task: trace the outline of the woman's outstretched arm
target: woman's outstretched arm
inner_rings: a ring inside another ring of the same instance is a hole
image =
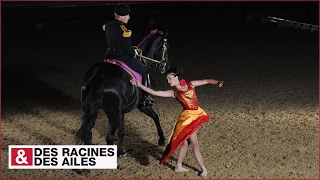
[[[224,82],[225,81],[220,81],[213,79],[205,79],[201,80],[194,80],[190,82],[192,83],[194,87],[199,86],[201,86],[207,84],[218,84],[219,87],[222,87]]]
[[[170,97],[174,98],[175,97],[174,94],[173,90],[159,91],[154,90],[141,84],[137,80],[133,78],[133,79],[130,80],[131,84],[132,84],[151,94],[155,96],[166,97]]]

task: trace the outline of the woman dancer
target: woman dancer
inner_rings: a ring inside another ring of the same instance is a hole
[[[191,143],[192,148],[194,156],[196,160],[202,171],[199,175],[203,177],[207,175],[207,170],[203,162],[202,156],[199,149],[198,141],[196,132],[199,127],[205,122],[209,121],[210,117],[203,109],[198,106],[198,101],[195,90],[195,87],[207,84],[216,84],[220,87],[222,87],[224,81],[220,81],[213,79],[194,80],[187,83],[184,79],[179,80],[179,76],[183,73],[183,68],[176,67],[166,72],[166,76],[167,80],[171,87],[175,88],[171,90],[161,91],[157,91],[140,84],[137,80],[133,79],[130,80],[131,84],[135,85],[139,87],[143,90],[153,95],[163,97],[169,97],[176,98],[180,103],[183,107],[184,110],[181,113],[178,118],[173,131],[171,135],[170,141],[165,150],[163,156],[160,161],[160,164],[162,164],[173,154],[176,149],[180,147],[176,164],[175,169],[176,172],[184,172],[189,170],[181,166],[187,151],[189,143]]]

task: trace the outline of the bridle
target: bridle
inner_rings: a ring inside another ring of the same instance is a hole
[[[166,65],[166,60],[167,46],[167,38],[163,39],[164,42],[162,48],[162,53],[161,60],[157,60],[143,55],[142,49],[139,48],[140,45],[151,35],[157,33],[163,34],[163,32],[156,29],[155,30],[151,30],[150,34],[145,37],[137,46],[134,46],[134,48],[138,53],[139,54],[135,55],[139,57],[139,59],[144,66],[147,66],[147,60],[150,61],[154,62],[159,65],[156,65],[157,68],[161,69],[161,73],[164,73]]]

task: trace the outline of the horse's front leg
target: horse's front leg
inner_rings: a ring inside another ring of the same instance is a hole
[[[162,146],[166,146],[167,145],[166,142],[162,128],[160,124],[160,122],[158,114],[156,113],[155,112],[152,108],[153,107],[144,107],[140,104],[138,107],[139,110],[147,115],[152,118],[156,126],[159,138],[158,143],[158,145]]]

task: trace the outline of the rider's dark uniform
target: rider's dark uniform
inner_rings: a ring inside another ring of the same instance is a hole
[[[126,28],[122,22],[116,19],[105,26],[105,30],[108,47],[106,54],[105,59],[117,59],[122,61],[132,69],[143,76],[143,84],[148,87],[150,87],[150,77],[148,71],[139,60],[135,58],[135,52],[132,45],[131,36],[132,32]],[[130,13],[130,9],[128,5],[116,5],[114,13],[121,16],[125,16]],[[144,100],[142,101],[142,105],[147,107],[148,106],[154,106],[155,104],[154,100],[150,98],[147,92],[143,91],[144,95]]]
[[[117,59],[122,61],[135,71],[142,75],[143,76],[147,74],[148,72],[147,68],[144,67],[141,62],[134,58],[135,56],[135,51],[134,51],[131,39],[131,30],[129,30],[124,26],[122,22],[116,19],[114,21],[109,23],[106,27],[105,29],[107,42],[109,50],[110,51],[108,57],[104,57],[107,59]]]

